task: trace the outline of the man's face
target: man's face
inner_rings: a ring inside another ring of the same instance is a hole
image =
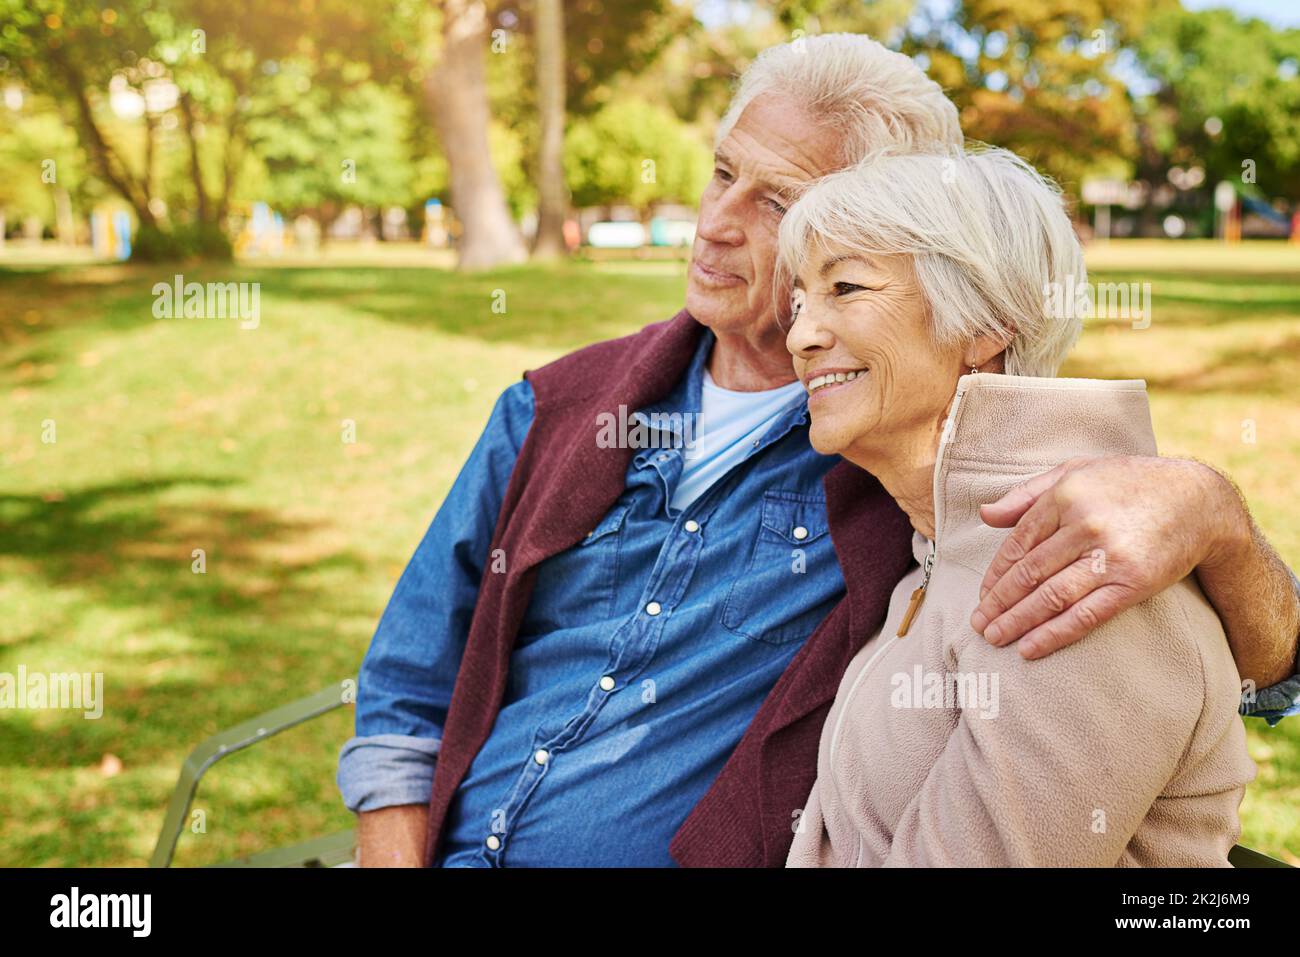
[[[839,145],[836,134],[818,125],[793,99],[778,95],[763,95],[751,102],[718,148],[713,177],[703,193],[688,282],[686,307],[697,320],[719,333],[739,333],[753,339],[771,338],[775,349],[782,349],[784,336],[778,325],[778,307],[784,319],[789,300],[789,289],[773,290],[779,224],[786,209],[809,182],[835,169]]]

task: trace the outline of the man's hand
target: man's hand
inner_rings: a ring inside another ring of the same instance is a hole
[[[427,830],[428,806],[423,804],[413,805],[398,805],[358,814],[358,862],[361,867],[422,867]]]
[[[1083,637],[1102,623],[1197,571],[1201,584],[1224,623],[1241,676],[1265,687],[1292,674],[1300,613],[1289,571],[1256,530],[1234,486],[1211,468],[1193,461],[1151,457],[1077,458],[1029,480],[980,510],[982,519],[992,527],[1014,527],[995,556],[981,586],[981,599],[970,626],[997,647],[1019,640],[1022,657],[1040,658]]]

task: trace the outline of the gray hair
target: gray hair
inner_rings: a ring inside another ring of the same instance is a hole
[[[803,105],[812,117],[839,133],[843,144],[842,165],[857,162],[873,150],[888,146],[917,149],[963,144],[957,108],[911,59],[863,35],[842,33],[810,36],[763,50],[741,77],[734,96],[716,131],[715,147],[723,141],[751,101],[763,94],[787,95]]]
[[[1048,308],[1049,292],[1087,282],[1082,249],[1065,210],[1059,188],[1014,154],[998,147],[913,153],[884,150],[869,156],[861,163],[817,180],[787,212],[780,226],[778,270],[786,282],[806,263],[814,243],[839,245],[866,254],[904,254],[911,257],[919,286],[927,304],[932,331],[939,343],[968,342],[987,334],[1006,342],[1003,371],[1012,375],[1053,376],[1079,336],[1082,318],[1074,309],[1064,316]]]

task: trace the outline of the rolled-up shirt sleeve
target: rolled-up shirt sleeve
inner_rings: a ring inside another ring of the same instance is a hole
[[[392,806],[429,803],[431,794],[434,762],[440,746],[440,739],[386,734],[366,737],[353,737],[343,747],[340,754],[337,782],[346,807],[356,813]]]
[[[1243,691],[1240,711],[1241,715],[1264,718],[1272,727],[1286,717],[1300,714],[1300,660],[1297,660],[1297,673],[1279,683],[1260,690],[1247,689]],[[1298,597],[1300,601],[1300,579],[1293,569],[1292,573]]]
[[[400,578],[377,627],[359,673],[354,736],[340,750],[337,782],[345,805],[355,812],[403,804],[427,803],[431,789],[434,764],[498,516],[513,468],[533,418],[533,393],[524,379],[502,393],[482,434]]]

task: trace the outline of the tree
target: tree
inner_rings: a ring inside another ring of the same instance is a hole
[[[1175,8],[1161,12],[1137,40],[1136,49],[1142,66],[1158,86],[1141,105],[1139,176],[1161,183],[1173,166],[1198,164],[1206,168],[1208,183],[1228,180],[1254,182],[1268,195],[1300,200],[1300,29],[1279,30],[1260,20],[1239,20],[1230,10],[1217,9],[1195,12]]]
[[[61,241],[71,241],[75,231],[70,220],[74,208],[87,206],[103,194],[102,186],[85,170],[85,154],[78,146],[75,132],[65,124],[54,105],[45,98],[19,94],[22,101],[0,107],[6,121],[0,124],[0,231],[11,214],[15,223],[31,217],[46,223],[55,223]]]
[[[264,188],[279,210],[290,215],[305,213],[316,219],[324,233],[346,203],[356,203],[364,206],[413,205],[415,169],[410,150],[411,103],[392,90],[368,80],[341,87],[320,81],[309,60],[281,61],[274,77],[250,100],[246,124],[249,147],[265,169]]]
[[[344,58],[368,63],[376,80],[413,86],[436,130],[438,143],[447,161],[451,207],[465,227],[460,250],[468,266],[520,259],[523,247],[507,212],[520,215],[540,204],[543,190],[558,197],[563,186],[553,168],[543,175],[542,88],[551,85],[538,82],[539,0],[452,0],[440,5],[422,0],[371,0],[349,8],[365,22],[350,30],[322,31],[322,47]],[[571,121],[598,110],[656,60],[670,44],[698,26],[687,5],[667,0],[564,0],[561,26],[564,120]],[[548,132],[545,154],[554,160],[554,132]],[[548,198],[545,203],[561,210],[563,201]],[[564,129],[560,122],[548,121],[548,130]],[[553,98],[545,113],[556,116]]]
[[[369,77],[368,65],[335,54],[317,37],[346,36],[359,46],[368,40],[368,20],[347,0],[316,0],[299,4],[268,4],[261,0],[167,0],[159,7],[170,12],[170,24],[161,33],[159,52],[180,92],[178,106],[188,141],[189,202],[201,224],[214,233],[226,219],[240,180],[260,158],[253,153],[250,125],[261,114],[254,104],[283,101],[286,74],[318,99],[347,101]]]
[[[656,202],[673,201],[694,205],[712,173],[711,155],[701,134],[665,109],[638,99],[616,99],[592,116],[578,120],[572,126],[566,144],[566,171],[576,205],[589,206],[628,203],[645,212]]]
[[[112,7],[80,0],[0,0],[0,56],[32,92],[50,97],[78,132],[79,142],[95,175],[130,205],[140,224],[133,254],[145,258],[195,253],[229,257],[230,246],[222,230],[238,180],[248,163],[246,123],[252,98],[276,77],[280,59],[319,57],[312,36],[354,32],[363,23],[346,0],[319,0],[297,5],[266,4],[260,0],[114,0]],[[337,57],[317,63],[315,79],[347,88],[346,65]],[[132,104],[133,115],[119,116],[118,101]]]
[[[561,249],[562,212],[568,212],[570,184],[563,178],[568,147],[551,131],[564,130],[566,138],[574,123],[592,115],[627,90],[640,87],[644,79],[649,99],[662,102],[664,74],[658,67],[660,56],[677,40],[699,27],[688,5],[666,0],[563,0],[559,36],[544,26],[551,0],[501,0],[491,6],[494,35],[509,39],[503,54],[492,56],[489,86],[494,123],[523,149],[521,172],[527,181],[523,189],[506,185],[511,206],[521,213],[538,206],[539,242],[549,234],[555,247]],[[511,178],[515,172],[493,146],[498,174]],[[558,57],[543,49],[550,33],[550,47],[563,50]],[[548,191],[557,212],[547,215]],[[547,93],[559,85],[561,93]]]
[[[501,186],[491,161],[488,138],[489,117],[485,57],[489,36],[486,4],[480,0],[445,0],[442,6],[442,46],[440,62],[425,78],[425,90],[448,162],[453,206],[463,228],[458,251],[458,265],[467,270],[523,261],[527,255],[517,228],[509,214]]]
[[[568,205],[568,194],[564,174],[565,89],[564,80],[564,14],[561,0],[537,0],[535,35],[538,100],[541,134],[538,155],[538,188],[539,204],[537,230],[533,251],[534,258],[554,259],[563,257],[567,250],[563,231]]]
[[[919,60],[958,105],[966,136],[1010,148],[1053,175],[1065,188],[1076,192],[1080,179],[1099,162],[1131,160],[1136,150],[1131,97],[1123,78],[1122,59],[1153,13],[1175,0],[962,0],[949,17],[921,11],[911,23],[901,48]]]
[[[623,83],[650,70],[669,46],[686,35],[696,32],[701,25],[694,19],[690,5],[669,0],[562,0],[563,22],[565,109],[569,116],[586,116],[605,105]],[[537,38],[539,13],[542,7],[538,0],[501,0],[493,6],[493,21],[502,28]],[[524,102],[533,110],[532,96]]]
[[[96,174],[130,205],[142,225],[156,226],[153,170],[148,161],[156,154],[148,147],[142,160],[131,157],[122,143],[114,141],[105,131],[107,119],[103,97],[113,77],[122,73],[121,49],[151,50],[154,38],[141,19],[139,5],[124,1],[122,10],[103,10],[88,4],[65,5],[47,0],[0,0],[0,56],[14,69],[31,92],[48,96],[63,109],[66,118],[78,131],[80,141]],[[145,80],[144,72],[137,70],[136,82]]]

